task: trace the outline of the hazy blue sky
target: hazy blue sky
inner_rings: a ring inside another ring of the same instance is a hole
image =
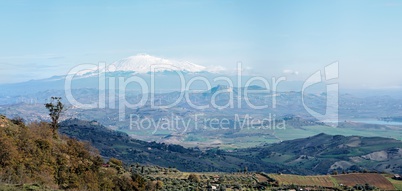
[[[69,68],[81,63],[96,63],[101,60],[110,63],[119,59],[140,53],[145,53],[160,57],[181,60],[186,60],[202,65],[219,65],[229,68],[235,67],[237,61],[242,61],[244,65],[261,74],[280,76],[284,70],[298,71],[299,75],[293,78],[302,79],[334,61],[339,61],[341,87],[381,88],[402,86],[402,1],[360,1],[356,0],[334,1],[126,1],[20,1],[0,1],[0,83],[14,82],[65,74]]]

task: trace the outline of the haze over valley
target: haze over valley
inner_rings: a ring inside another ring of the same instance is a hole
[[[395,1],[349,1],[319,2],[306,0],[298,2],[278,1],[180,1],[80,2],[76,1],[34,2],[28,1],[0,2],[1,43],[0,50],[0,190],[287,190],[402,190],[402,79],[400,75],[402,28],[400,24],[402,3]]]

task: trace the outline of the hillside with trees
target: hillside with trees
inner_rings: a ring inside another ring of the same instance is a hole
[[[179,145],[143,141],[132,138],[125,133],[109,129],[95,121],[88,122],[76,119],[70,119],[60,123],[60,133],[82,140],[90,142],[95,147],[100,150],[101,155],[105,158],[116,157],[128,164],[137,163],[167,167],[174,167],[181,171],[204,172],[235,172],[247,170],[258,172],[295,174],[304,175],[327,174],[347,172],[357,172],[372,171],[402,174],[401,164],[402,160],[402,142],[394,139],[378,137],[347,136],[320,134],[305,138],[286,141],[279,143],[241,149],[227,150],[216,148],[203,151],[196,148],[185,148]]]
[[[2,185],[14,185],[16,190],[29,190],[34,188],[44,190],[57,190],[57,189],[70,190],[145,190],[138,181],[134,180],[132,175],[124,170],[121,161],[115,159],[111,159],[105,164],[98,151],[87,143],[76,140],[63,135],[54,137],[53,130],[48,123],[42,122],[36,122],[25,125],[22,119],[18,118],[10,120],[1,115],[0,118],[0,181]]]

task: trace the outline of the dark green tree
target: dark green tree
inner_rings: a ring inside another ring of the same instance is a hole
[[[22,117],[18,116],[14,117],[12,120],[11,118],[11,122],[22,127],[25,127],[25,121]]]
[[[64,111],[64,106],[61,101],[61,97],[51,97],[51,101],[50,102],[45,104],[45,106],[49,111],[49,115],[51,118],[51,126],[53,134],[55,137],[57,136],[58,124],[61,113]]]

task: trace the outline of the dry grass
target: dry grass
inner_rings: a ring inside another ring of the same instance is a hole
[[[332,181],[331,177],[326,175],[320,176],[307,176],[289,175],[285,175],[269,174],[269,176],[277,181],[281,185],[291,185],[291,184],[303,186],[316,186],[331,187],[335,187],[335,183]]]
[[[259,183],[260,182],[267,182],[268,181],[268,177],[267,179],[266,177],[261,175],[262,174],[257,174],[256,177]]]
[[[367,184],[374,186],[383,190],[395,190],[395,188],[391,182],[382,175],[381,174],[371,173],[362,174],[356,173],[356,174],[336,175],[335,175],[331,177],[335,178],[338,183],[341,184],[349,186],[354,186],[358,184],[362,185]]]
[[[342,184],[348,186],[352,187],[358,184],[363,185],[368,184],[374,186],[383,190],[395,190],[393,183],[382,175],[373,173],[361,174],[357,173],[355,174],[330,175],[314,176],[307,176],[289,175],[285,174],[283,175],[273,174],[269,174],[270,177],[278,181],[279,185],[289,185],[312,186],[333,187],[337,187]]]

